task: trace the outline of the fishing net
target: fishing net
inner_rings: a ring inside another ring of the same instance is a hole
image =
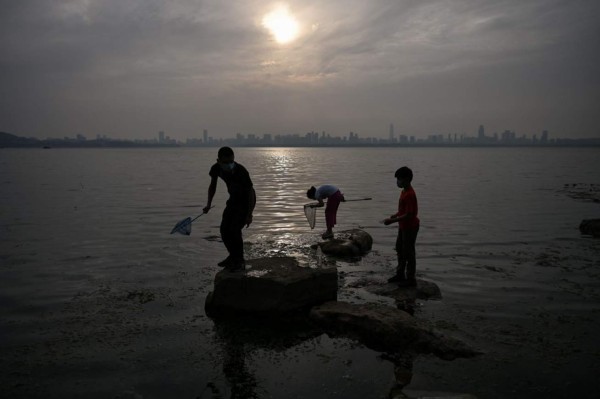
[[[176,224],[174,228],[172,229],[171,234],[175,233],[175,232],[186,235],[190,235],[191,233],[192,220],[191,217],[186,217],[188,218],[184,219]]]
[[[304,206],[304,212],[311,229],[314,229],[316,222],[316,216],[317,210],[314,204],[307,204],[305,205]]]

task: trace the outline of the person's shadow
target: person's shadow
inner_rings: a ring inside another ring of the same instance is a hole
[[[223,343],[224,347],[223,372],[231,388],[231,399],[255,398],[259,398],[256,392],[257,384],[255,376],[246,365],[246,349],[243,343],[228,340]]]
[[[240,317],[233,317],[221,319],[214,319],[214,329],[216,337],[222,351],[222,371],[230,389],[229,399],[254,399],[268,396],[266,392],[262,392],[256,377],[248,364],[251,359],[252,352],[258,349],[278,351],[284,351],[308,340],[316,338],[326,332],[307,321],[305,316],[298,317],[274,318]],[[378,345],[374,345],[370,342],[362,342],[371,349],[381,353],[381,358],[391,362],[394,366],[394,374],[396,382],[390,393],[391,397],[398,394],[411,382],[413,365],[416,354],[410,351],[405,351],[396,353],[382,352]],[[208,383],[199,399],[209,398],[205,395],[209,389],[212,393],[210,399],[224,399],[225,397],[213,382]]]
[[[259,349],[282,351],[295,346],[307,340],[315,338],[323,333],[307,322],[305,317],[268,318],[246,317],[241,316],[223,319],[215,319],[214,330],[222,351],[223,374],[227,381],[230,388],[230,399],[253,399],[267,396],[260,393],[261,389],[254,374],[247,364],[250,359],[254,350]],[[208,383],[206,388],[210,389],[213,399],[220,399],[224,398],[217,388],[213,383]]]

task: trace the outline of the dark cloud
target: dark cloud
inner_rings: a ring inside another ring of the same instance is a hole
[[[54,1],[4,1],[0,15],[0,84],[4,93],[0,100],[0,130],[35,136],[86,134],[108,134],[117,137],[148,137],[163,129],[176,138],[198,136],[205,127],[215,136],[229,136],[237,132],[272,133],[323,130],[342,135],[351,130],[366,135],[384,136],[391,121],[404,133],[422,135],[433,133],[474,132],[479,124],[485,124],[489,131],[511,129],[532,135],[548,128],[554,135],[580,137],[598,136],[599,79],[595,69],[600,57],[599,1],[586,0],[569,2],[558,0],[507,0],[371,1],[353,0],[324,2],[312,0],[286,2],[303,27],[301,37],[287,45],[278,45],[261,25],[261,18],[272,6],[261,1],[223,2],[192,0],[171,2],[154,0]]]

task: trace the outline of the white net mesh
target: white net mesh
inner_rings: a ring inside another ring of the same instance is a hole
[[[314,204],[308,204],[304,205],[304,212],[311,229],[314,229],[316,222],[316,214],[317,210],[314,206]]]

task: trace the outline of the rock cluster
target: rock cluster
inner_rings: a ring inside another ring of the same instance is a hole
[[[265,335],[268,342],[273,342],[274,336],[280,336],[275,331],[284,331],[284,342],[295,342],[325,333],[331,336],[342,336],[357,340],[367,347],[384,354],[394,365],[395,386],[393,390],[398,398],[405,397],[400,390],[411,382],[413,357],[420,353],[431,353],[442,359],[450,360],[475,356],[479,353],[456,339],[445,336],[436,331],[425,321],[419,320],[404,310],[403,303],[412,303],[416,298],[431,299],[441,299],[439,288],[433,283],[418,279],[416,287],[400,288],[393,284],[365,284],[364,288],[375,294],[391,297],[396,300],[397,307],[373,303],[359,304],[337,301],[338,273],[335,267],[317,268],[301,267],[294,257],[273,257],[249,260],[245,271],[231,272],[224,270],[217,273],[213,292],[209,293],[205,306],[207,314],[215,319],[221,330],[227,332],[227,320],[267,320],[273,323]],[[223,333],[234,341],[242,329],[238,325],[229,333]],[[236,312],[235,318],[218,317]],[[242,322],[242,326],[249,327],[252,323]],[[244,342],[249,341],[245,335]]]
[[[438,334],[424,322],[420,321],[404,311],[393,307],[377,304],[364,304],[358,305],[337,301],[338,277],[336,267],[318,268],[300,267],[296,259],[289,257],[274,257],[250,260],[245,271],[237,272],[221,271],[216,275],[214,290],[208,295],[205,305],[207,314],[214,317],[230,313],[273,315],[282,315],[301,310],[310,310],[309,318],[319,326],[323,331],[333,335],[343,335],[354,338],[376,350],[390,352],[399,352],[409,347],[417,353],[433,353],[444,359],[453,359],[457,357],[470,357],[477,353],[464,346],[461,342]],[[392,283],[368,288],[372,293],[396,298],[397,302],[418,298],[442,298],[437,285],[419,279],[417,287],[399,288]]]
[[[472,357],[479,353],[458,340],[444,335],[433,329],[427,322],[413,317],[411,310],[417,299],[441,299],[441,292],[436,284],[418,278],[416,287],[402,287],[381,281],[361,280],[353,283],[352,288],[361,288],[373,294],[394,298],[396,307],[375,303],[357,304],[337,301],[338,275],[336,266],[316,267],[301,267],[296,259],[291,257],[272,257],[248,260],[246,270],[235,272],[223,270],[216,274],[213,291],[209,293],[205,305],[208,316],[215,318],[223,336],[233,342],[240,333],[241,328],[237,325],[228,330],[227,323],[243,320],[269,320],[272,324],[260,335],[258,342],[273,342],[274,336],[285,336],[284,343],[295,342],[325,333],[331,336],[342,336],[357,340],[364,345],[379,352],[394,364],[394,373],[396,384],[389,397],[406,398],[401,389],[411,383],[412,376],[412,363],[415,356],[421,353],[431,353],[442,359],[449,360]],[[341,257],[354,257],[363,255],[371,249],[373,240],[368,233],[358,229],[337,233],[337,239],[327,240],[318,244],[324,254]],[[235,318],[219,318],[230,313],[237,313]],[[241,325],[247,328],[252,324],[242,321]],[[283,335],[274,331],[284,331]]]

